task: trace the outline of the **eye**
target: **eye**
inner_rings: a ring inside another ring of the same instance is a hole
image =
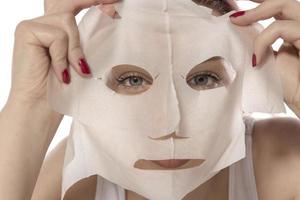
[[[131,72],[129,73],[124,74],[119,77],[118,77],[116,81],[117,81],[119,86],[132,87],[137,87],[142,86],[146,84],[152,84],[144,78],[142,76],[135,72]]]
[[[154,80],[153,79],[150,73],[143,68],[134,65],[126,64],[122,64],[120,65],[114,66],[109,73],[108,76],[106,84],[109,88],[113,90],[117,93],[127,95],[135,95],[140,94],[148,90],[152,85]]]
[[[143,75],[137,72],[130,72],[126,73],[117,78],[118,86],[131,87],[142,87],[146,85],[152,85],[151,80],[147,80]]]
[[[187,82],[193,89],[200,90],[212,89],[218,87],[222,86],[224,85],[222,80],[217,74],[210,72],[200,72],[190,76],[187,78]]]

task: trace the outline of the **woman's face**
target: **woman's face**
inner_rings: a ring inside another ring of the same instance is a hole
[[[119,65],[112,68],[110,72],[109,76],[107,80],[107,86],[113,90],[117,93],[125,95],[137,95],[142,93],[148,90],[154,83],[156,78],[151,76],[149,72],[144,69],[137,66],[131,65]],[[186,83],[190,87],[195,90],[208,90],[224,86],[227,87],[230,83],[230,77],[226,71],[224,58],[218,57],[214,57],[197,65],[191,69],[184,79],[185,79]],[[185,169],[190,168],[201,165],[205,160],[203,159],[180,159],[158,160],[146,160],[142,159],[135,163],[135,167],[141,169],[155,170],[172,169]],[[166,140],[172,137],[179,139],[181,138],[175,135],[177,133],[173,133],[168,136],[164,136],[161,140]]]
[[[95,172],[108,179],[127,188],[138,188],[137,192],[153,199],[177,199],[195,187],[205,182],[217,172],[244,157],[244,125],[242,117],[243,79],[244,71],[250,64],[249,40],[252,36],[244,33],[249,33],[248,29],[242,30],[235,28],[229,20],[228,16],[212,17],[209,9],[197,7],[194,3],[183,0],[170,1],[170,15],[155,15],[143,12],[130,12],[129,8],[136,9],[135,4],[128,4],[128,9],[119,7],[120,18],[113,20],[109,18],[100,18],[97,10],[91,10],[81,27],[86,55],[94,75],[92,80],[78,78],[70,88],[65,88],[62,100],[57,101],[57,106],[72,95],[73,104],[68,107],[76,120],[74,133],[86,156],[88,163],[94,164],[91,168],[91,174]],[[150,3],[149,8],[161,8],[161,1],[131,0],[136,3]],[[182,167],[186,167],[189,162],[195,166],[184,170],[173,170]],[[163,188],[176,192],[156,193]],[[172,170],[149,170],[152,165],[156,169],[163,168]],[[137,166],[142,160],[149,161]],[[178,6],[177,2],[184,6]]]

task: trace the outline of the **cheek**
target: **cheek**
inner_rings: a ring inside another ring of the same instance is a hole
[[[210,130],[214,128],[218,122],[221,116],[224,112],[226,106],[226,110],[230,110],[227,104],[229,104],[228,92],[224,86],[213,89],[198,91],[187,94],[180,94],[179,97],[180,106],[181,114],[181,123],[182,131],[189,134],[193,135],[197,135],[198,132],[202,132],[205,130]]]
[[[199,131],[206,135],[205,130],[214,130],[221,120],[226,120],[225,116],[229,117],[239,112],[241,91],[236,82],[233,83],[228,87],[223,86],[211,89],[198,91],[191,88],[186,84],[178,78],[176,86],[178,100],[180,108],[180,114],[181,120],[180,125],[182,133],[192,135],[198,135]]]

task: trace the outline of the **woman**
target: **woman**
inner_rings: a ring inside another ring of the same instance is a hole
[[[0,116],[1,142],[0,189],[1,199],[30,199],[33,194],[33,199],[60,199],[61,169],[65,145],[63,141],[52,153],[45,162],[39,176],[39,171],[49,144],[63,116],[49,109],[46,99],[46,78],[50,65],[53,66],[59,80],[66,84],[70,83],[71,79],[67,67],[69,62],[79,74],[88,79],[91,73],[80,48],[77,28],[74,16],[82,9],[98,3],[100,1],[64,1],[64,2],[49,0],[46,4],[46,16],[21,22],[16,29],[13,69],[12,86],[9,98]],[[286,118],[274,118],[265,120],[257,121],[252,132],[253,140],[253,161],[258,195],[261,200],[270,200],[300,199],[300,122],[294,119]],[[231,16],[232,22],[239,25],[246,25],[255,21],[275,16],[278,20],[260,34],[255,43],[255,50],[253,58],[253,66],[257,66],[263,57],[264,51],[276,38],[281,37],[291,45],[284,45],[277,56],[277,65],[280,72],[286,104],[300,117],[300,64],[297,54],[300,48],[300,15],[300,3],[295,0],[266,0],[257,8],[246,12],[240,11]],[[204,184],[190,193],[185,199],[222,199],[228,200],[228,170],[225,169]],[[93,199],[95,195],[95,178],[90,178],[79,183],[68,192],[66,199]],[[220,4],[207,4],[211,1],[202,1],[201,4],[209,7],[213,6],[217,15],[229,11]],[[127,195],[127,200],[138,200],[144,198],[128,190]],[[110,4],[101,8],[113,17],[114,12]],[[112,0],[103,1],[101,3],[112,3]]]

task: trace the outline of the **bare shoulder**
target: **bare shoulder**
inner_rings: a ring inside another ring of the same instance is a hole
[[[300,194],[300,126],[300,120],[286,117],[275,117],[273,118],[265,119],[256,121],[253,130],[253,157],[257,187],[258,189],[259,199],[268,200],[281,200],[298,199]]]
[[[55,147],[45,159],[42,166],[35,188],[33,193],[32,200],[61,200],[61,191],[62,175],[64,158],[66,145],[66,139],[64,139]],[[87,200],[91,200],[95,198],[95,192],[97,181],[97,176],[93,176],[82,180],[77,183],[68,190],[63,200],[80,200],[84,199]]]

